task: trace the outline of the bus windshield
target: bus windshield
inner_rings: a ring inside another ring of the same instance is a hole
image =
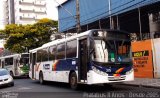
[[[92,54],[92,60],[98,62],[107,62],[105,63],[109,62],[107,63],[112,62],[131,62],[130,55],[130,43],[129,41],[119,40],[106,40],[94,39],[94,40],[93,44],[94,42],[93,49],[94,47],[93,51],[94,50]]]
[[[28,66],[29,64],[28,65],[29,59],[30,58],[21,58],[20,61],[20,65]]]

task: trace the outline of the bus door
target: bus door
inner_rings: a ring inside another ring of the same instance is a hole
[[[14,64],[13,65],[14,69],[13,67],[14,71],[12,71],[16,74],[14,75],[18,75],[19,74],[18,65],[18,60],[16,59],[14,59]]]
[[[36,53],[32,53],[31,56],[32,54],[31,61],[32,65],[31,63],[32,73],[31,71],[32,74],[32,79],[35,78],[35,68],[34,67],[36,63]]]
[[[88,79],[87,78],[87,64],[88,60],[87,62],[88,56],[87,58],[88,54],[87,56],[88,51],[87,46],[87,38],[84,39],[79,41],[79,47],[80,51],[79,52],[79,59],[80,63],[78,69],[78,73],[79,81],[84,80]]]
[[[2,68],[1,59],[0,61],[0,68]]]
[[[4,60],[3,62],[2,60],[2,68],[4,68],[5,64]]]

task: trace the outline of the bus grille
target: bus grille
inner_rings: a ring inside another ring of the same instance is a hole
[[[119,77],[108,77],[109,82],[110,81],[114,81],[125,80],[126,76],[121,76]]]

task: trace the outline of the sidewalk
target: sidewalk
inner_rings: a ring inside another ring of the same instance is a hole
[[[125,82],[122,84],[127,85],[140,86],[146,87],[159,88],[160,90],[160,79],[156,79],[142,78],[135,78],[135,80],[134,81],[126,82]]]

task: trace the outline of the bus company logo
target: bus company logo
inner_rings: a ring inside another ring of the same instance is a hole
[[[43,67],[45,70],[49,70],[50,68],[50,64],[44,64]]]

